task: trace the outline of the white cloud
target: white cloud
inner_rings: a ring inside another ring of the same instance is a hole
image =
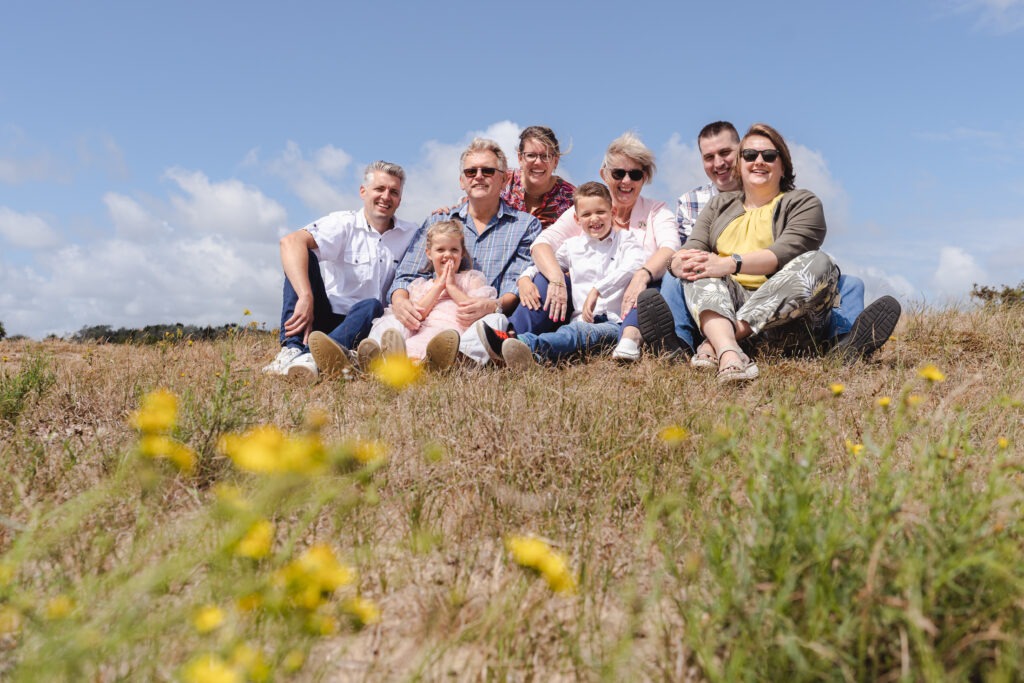
[[[174,224],[179,223],[193,232],[226,235],[245,240],[263,241],[275,238],[281,230],[287,226],[286,210],[276,201],[267,197],[258,189],[235,179],[212,183],[204,173],[171,167],[164,175],[175,183],[187,196],[172,195],[170,201],[176,213]]]
[[[676,198],[698,186],[706,184],[709,180],[704,172],[700,153],[695,141],[692,146],[683,142],[680,134],[674,132],[656,155],[658,171],[650,187],[644,190],[644,195],[663,199],[673,213],[676,209]]]
[[[962,248],[951,246],[943,246],[939,252],[938,265],[931,279],[932,287],[940,299],[940,303],[954,303],[965,300],[973,284],[985,281],[985,271],[977,263],[974,257]]]
[[[822,153],[796,143],[790,145],[797,187],[810,190],[821,200],[826,216],[830,236],[834,239],[846,232],[849,221],[849,210],[847,194],[841,185],[832,175]]]
[[[297,195],[304,204],[319,215],[324,215],[333,211],[353,208],[360,205],[358,196],[344,192],[327,178],[339,179],[352,164],[352,156],[342,150],[329,145],[313,152],[312,159],[307,159],[296,142],[288,141],[283,151],[280,155],[266,163],[266,167],[270,172],[284,180],[289,189]],[[251,151],[244,163],[256,163],[259,157]]]
[[[120,236],[141,238],[150,237],[155,233],[168,231],[166,223],[155,217],[132,198],[113,192],[108,192],[103,197],[103,201],[106,206],[115,229]]]
[[[977,13],[978,17],[975,28],[998,34],[1009,33],[1024,27],[1024,0],[953,0],[952,7],[955,12],[966,13]]]
[[[6,207],[0,207],[0,235],[13,246],[30,249],[39,249],[53,246],[59,242],[57,234],[44,218],[32,213],[20,213]]]

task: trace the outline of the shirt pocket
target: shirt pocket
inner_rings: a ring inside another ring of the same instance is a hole
[[[373,272],[373,257],[363,250],[353,249],[346,249],[342,255],[342,260],[346,271],[353,274],[359,281],[363,281],[371,279]]]

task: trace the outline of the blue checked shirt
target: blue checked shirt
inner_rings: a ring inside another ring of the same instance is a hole
[[[708,183],[692,190],[679,197],[676,215],[677,224],[681,243],[685,243],[692,230],[698,216],[712,198],[720,193],[713,183]]]
[[[501,295],[510,292],[519,295],[516,281],[520,275],[532,262],[529,248],[542,229],[541,222],[531,214],[513,209],[502,200],[496,214],[482,232],[477,228],[468,214],[468,202],[448,212],[430,216],[419,229],[398,267],[394,281],[388,293],[388,302],[397,289],[406,289],[416,277],[423,277],[428,262],[425,246],[427,229],[432,223],[457,217],[465,224],[465,240],[467,249],[473,260],[473,268],[483,273],[492,287]]]

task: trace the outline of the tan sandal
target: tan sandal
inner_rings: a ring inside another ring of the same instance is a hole
[[[714,353],[714,349],[710,342],[705,339],[697,348],[695,354],[691,357],[690,362],[691,367],[698,369],[718,369],[719,365],[719,359]]]
[[[720,359],[726,352],[732,352],[737,356],[736,360],[727,363],[718,370],[718,383],[726,383],[746,381],[754,379],[759,376],[759,370],[756,364],[737,346],[724,348],[719,354]]]

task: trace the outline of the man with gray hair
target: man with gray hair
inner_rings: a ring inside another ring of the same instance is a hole
[[[344,376],[352,367],[350,350],[368,334],[373,319],[383,314],[382,298],[392,283],[397,262],[402,259],[416,232],[416,224],[393,217],[401,202],[405,173],[400,165],[378,160],[367,167],[359,191],[364,206],[361,210],[334,212],[280,239],[281,258],[285,277],[280,332],[281,349],[276,358],[262,370],[267,374],[282,375],[301,382],[314,383],[320,375]]]
[[[389,294],[393,312],[399,321],[411,331],[418,330],[425,316],[410,298],[406,288],[413,279],[419,276],[427,264],[425,246],[426,230],[433,222],[458,218],[465,224],[465,243],[475,269],[483,273],[487,282],[499,292],[497,299],[471,298],[458,306],[457,322],[469,330],[462,335],[460,351],[482,364],[490,358],[470,325],[486,316],[504,316],[512,313],[519,301],[516,280],[531,263],[530,246],[542,229],[539,220],[531,214],[511,208],[500,197],[504,185],[507,160],[500,146],[492,140],[475,138],[461,155],[459,181],[467,200],[458,206],[432,215],[425,221],[399,267]]]

